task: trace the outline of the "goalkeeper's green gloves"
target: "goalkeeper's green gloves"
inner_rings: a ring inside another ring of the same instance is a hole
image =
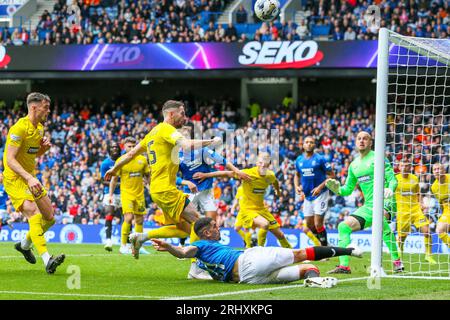
[[[337,180],[333,179],[328,179],[326,183],[326,187],[334,193],[339,195],[339,190],[341,185],[340,184]]]

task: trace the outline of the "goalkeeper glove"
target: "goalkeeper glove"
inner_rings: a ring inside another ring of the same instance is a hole
[[[333,179],[328,179],[326,183],[327,188],[333,192],[333,193],[338,194],[339,194],[340,184],[337,180]]]
[[[392,197],[394,194],[392,190],[388,188],[385,188],[384,191],[384,199],[388,199]]]

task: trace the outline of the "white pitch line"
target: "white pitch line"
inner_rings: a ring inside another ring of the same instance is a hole
[[[110,257],[114,255],[115,254],[69,254],[71,255],[66,255],[66,258],[75,257],[101,257],[108,256]],[[15,255],[13,256],[0,256],[0,259],[7,259],[18,258],[22,258],[23,260],[23,256],[19,255]]]
[[[195,296],[181,297],[176,297],[160,298],[166,300],[187,300],[207,298],[218,297],[232,295],[263,292],[281,290],[295,288],[304,287],[304,284],[299,284],[295,285],[290,285],[275,287],[268,288],[254,289],[235,291],[213,294],[199,295]],[[370,277],[358,277],[360,278],[338,279],[338,283],[343,282],[355,281],[368,279]]]
[[[0,291],[0,294],[14,294],[35,295],[56,296],[60,296],[83,297],[91,297],[106,298],[110,298],[141,299],[161,299],[161,297],[159,296],[140,296],[122,295],[118,295],[96,294],[92,294],[70,293],[61,293],[39,292],[17,291]]]

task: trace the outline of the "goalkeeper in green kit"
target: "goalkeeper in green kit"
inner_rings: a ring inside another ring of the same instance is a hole
[[[339,237],[339,247],[347,247],[351,241],[350,237],[352,232],[361,230],[371,227],[373,216],[373,198],[375,153],[371,150],[372,144],[372,136],[368,133],[363,131],[358,133],[356,140],[356,149],[360,155],[350,164],[348,174],[345,185],[341,186],[337,180],[333,179],[328,179],[326,183],[327,188],[338,195],[345,196],[350,195],[358,183],[362,191],[364,198],[364,205],[338,225]],[[383,240],[388,248],[394,262],[394,272],[402,272],[404,268],[398,253],[395,236],[392,232],[385,217],[383,215]],[[384,199],[391,199],[394,195],[397,183],[393,170],[387,158],[385,161],[385,182]],[[340,263],[335,269],[327,273],[351,273],[348,256],[342,256],[338,258]]]

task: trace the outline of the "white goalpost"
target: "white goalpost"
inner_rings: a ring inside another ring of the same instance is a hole
[[[371,277],[406,277],[450,280],[450,249],[441,236],[436,233],[438,224],[442,225],[443,219],[439,220],[445,211],[450,209],[450,195],[443,196],[444,184],[440,184],[439,196],[436,196],[436,187],[431,188],[437,177],[433,173],[433,166],[438,162],[449,175],[450,137],[450,39],[434,39],[406,37],[383,28],[379,30],[378,51],[376,117],[375,136],[374,208],[372,230]],[[384,170],[385,156],[389,160],[397,176],[411,189],[397,189],[396,194],[397,203],[394,215],[393,229],[403,245],[402,259],[405,269],[403,273],[394,273],[390,256],[383,252],[382,229],[385,202],[384,197]],[[410,176],[406,173],[400,177],[400,167],[410,169]],[[429,233],[420,232],[425,229],[428,224]],[[422,213],[426,216],[427,221],[423,219]],[[450,193],[450,187],[445,191]],[[409,224],[407,216],[411,217]]]

